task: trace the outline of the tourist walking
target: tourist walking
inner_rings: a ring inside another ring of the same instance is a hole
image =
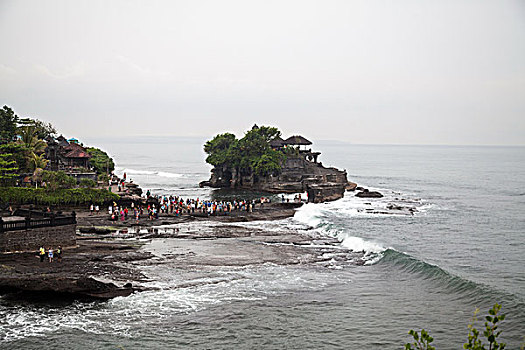
[[[46,253],[44,247],[42,246],[40,246],[39,251],[40,262],[43,262],[45,258]]]
[[[60,263],[62,259],[62,250],[61,246],[58,246],[56,253],[57,259],[58,262]]]
[[[53,249],[50,247],[49,246],[48,253],[49,263],[52,263],[54,254]]]

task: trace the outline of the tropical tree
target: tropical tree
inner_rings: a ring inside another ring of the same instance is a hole
[[[15,161],[19,172],[26,172],[30,170],[30,166],[31,154],[24,144],[22,144],[15,142],[11,142],[9,143],[0,145],[0,154],[9,154],[9,158]]]
[[[34,171],[38,169],[44,169],[50,161],[45,158],[44,154],[38,155],[37,155],[33,153],[32,156],[30,164],[32,170]]]
[[[55,137],[57,132],[55,128],[51,123],[47,123],[37,119],[27,118],[23,118],[18,120],[19,128],[29,126],[34,128],[34,132],[39,139],[45,139],[49,137]]]
[[[16,161],[12,159],[12,154],[6,153],[2,153],[0,156],[0,185],[5,186],[12,185],[17,175],[18,168],[16,164]]]
[[[232,148],[238,141],[234,135],[230,133],[224,133],[216,136],[211,140],[207,141],[204,146],[204,150],[208,155],[206,159],[206,162],[214,166],[233,165],[234,161],[235,155],[231,153]]]
[[[27,125],[19,128],[19,135],[20,137],[18,141],[21,144],[25,145],[30,152],[34,154],[38,155],[42,154],[47,146],[46,142],[38,137],[37,131],[35,126]]]
[[[19,120],[18,117],[10,107],[4,105],[2,109],[0,109],[0,144],[8,143],[13,141],[15,139],[17,130],[17,124]]]
[[[233,172],[259,176],[267,176],[271,174],[278,173],[282,167],[282,163],[286,156],[281,152],[273,150],[270,146],[270,142],[277,137],[280,137],[281,133],[277,128],[264,126],[260,127],[254,125],[251,130],[247,131],[242,139],[237,140],[234,134],[228,133],[220,134],[205,143],[204,150],[208,155],[206,161],[210,164],[216,167],[224,167]]]

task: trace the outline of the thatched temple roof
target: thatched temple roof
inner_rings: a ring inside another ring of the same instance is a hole
[[[298,135],[294,135],[285,140],[284,139],[284,144],[289,145],[311,145],[312,143],[312,142],[303,137]]]
[[[284,140],[280,137],[278,136],[271,141],[270,142],[270,146],[274,148],[276,148],[283,147],[285,144]]]

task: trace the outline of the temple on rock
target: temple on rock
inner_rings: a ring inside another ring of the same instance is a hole
[[[286,154],[278,174],[270,174],[266,176],[257,176],[253,172],[240,170],[235,168],[222,166],[214,167],[209,181],[204,181],[199,185],[222,188],[236,188],[258,190],[274,193],[294,193],[307,192],[311,202],[319,202],[334,200],[342,197],[346,189],[353,189],[355,184],[347,182],[347,172],[331,167],[325,167],[317,160],[322,152],[314,152],[311,148],[312,142],[302,136],[295,135],[284,139],[278,136],[268,142],[272,150],[281,151]],[[286,150],[290,148],[294,149],[293,153]]]

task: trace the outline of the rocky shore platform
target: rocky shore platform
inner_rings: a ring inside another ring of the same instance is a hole
[[[55,258],[51,264],[46,258],[42,263],[35,252],[12,253],[0,254],[0,293],[22,298],[29,298],[53,294],[54,296],[95,299],[108,299],[118,296],[126,296],[140,289],[134,288],[130,281],[138,281],[143,277],[131,268],[122,266],[118,262],[149,258],[143,254],[137,254],[138,245],[119,242],[106,242],[96,239],[82,239],[76,247],[65,247],[61,263]]]
[[[293,216],[300,203],[267,203],[262,208],[258,206],[253,213],[242,212],[206,217],[186,214],[181,217],[163,215],[157,220],[142,220],[139,226],[132,226],[131,222],[111,222],[107,215],[92,215],[88,212],[78,212],[78,229],[106,227],[110,230],[98,233],[78,233],[76,247],[64,247],[62,261],[40,262],[36,252],[0,254],[0,293],[23,299],[49,295],[79,299],[108,299],[150,289],[156,277],[144,271],[155,271],[156,266],[167,266],[181,276],[178,285],[183,286],[191,281],[196,269],[202,271],[214,266],[242,266],[268,263],[281,264],[302,264],[327,262],[339,258],[344,261],[353,260],[359,265],[363,253],[342,250],[334,239],[312,236],[298,230],[267,230],[256,225],[243,226],[244,223],[260,220],[277,220]]]

